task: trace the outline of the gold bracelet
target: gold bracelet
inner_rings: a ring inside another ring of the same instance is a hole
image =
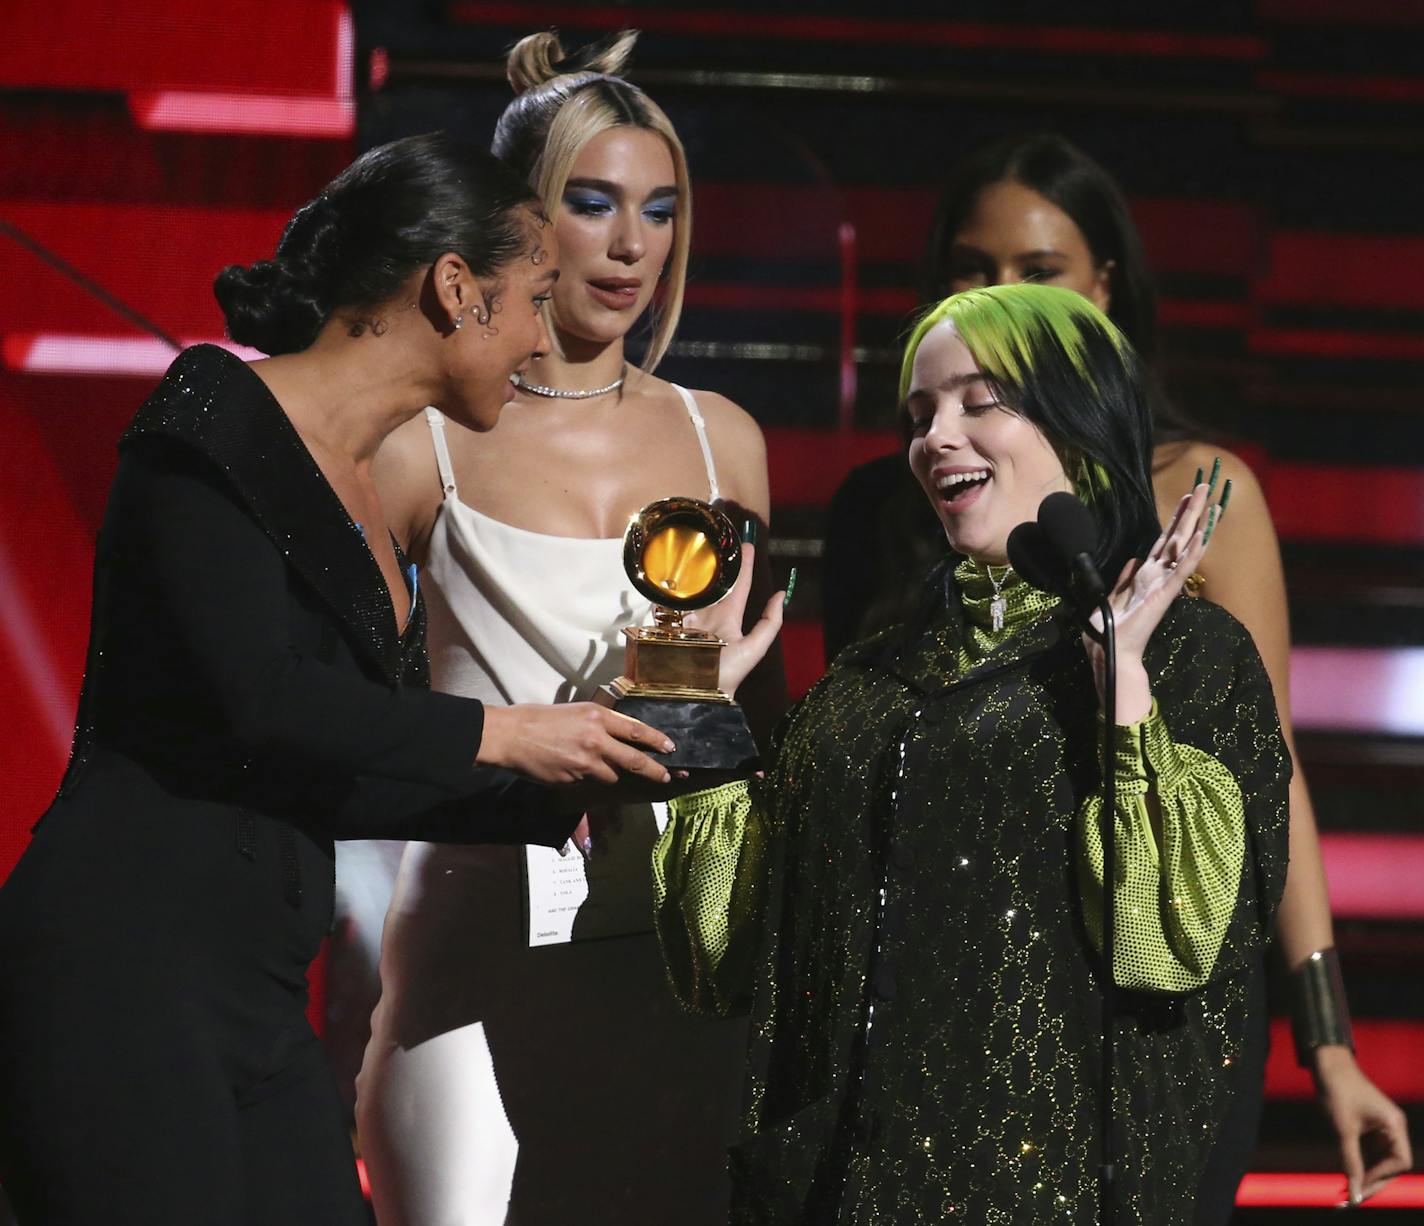
[[[1351,1023],[1337,951],[1334,946],[1311,953],[1290,975],[1292,1030],[1297,1061],[1302,1067],[1311,1068],[1313,1052],[1323,1045],[1344,1045],[1354,1050]]]

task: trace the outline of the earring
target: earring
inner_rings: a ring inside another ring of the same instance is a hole
[[[455,329],[460,329],[463,324],[463,314],[461,313],[456,316],[452,322]]]

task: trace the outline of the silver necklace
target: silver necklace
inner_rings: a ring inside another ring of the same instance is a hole
[[[1003,578],[996,581],[992,572],[992,567],[986,564],[986,573],[993,588],[994,594],[990,603],[991,625],[992,631],[997,632],[1002,631],[1005,625],[1006,609],[1006,601],[1001,592],[1002,585],[1006,582],[1012,570],[1012,566],[1006,566]]]
[[[585,390],[570,390],[551,388],[526,381],[523,376],[516,376],[518,386],[524,390],[542,397],[566,399],[584,399],[597,397],[618,390],[625,382],[627,368],[625,364],[618,378],[608,385],[600,388]]]

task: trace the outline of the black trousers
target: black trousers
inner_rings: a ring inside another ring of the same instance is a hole
[[[353,1226],[368,1222],[333,1085],[315,1035],[296,1048],[279,1072],[241,1097],[234,1096],[212,1052],[178,1035],[151,1033],[117,1053],[121,1069],[93,1069],[83,1060],[66,1060],[61,1069],[44,1062],[24,1070],[6,1067],[0,1083],[7,1109],[3,1143],[3,1186],[21,1226]]]
[[[335,1085],[305,1014],[307,966],[330,922],[330,852],[271,819],[256,818],[240,845],[230,810],[195,803],[167,804],[158,798],[114,812],[121,779],[111,778],[99,804],[92,791],[56,806],[0,892],[0,1182],[22,1226],[365,1226],[369,1222]],[[300,899],[289,888],[294,844],[300,861]]]

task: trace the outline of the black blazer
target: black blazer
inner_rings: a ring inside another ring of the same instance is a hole
[[[216,346],[198,346],[181,354],[126,431],[97,552],[90,648],[73,754],[59,798],[78,801],[102,760],[151,781],[173,802],[201,801],[205,820],[211,820],[211,801],[230,809],[239,828],[256,813],[292,824],[320,845],[334,838],[390,837],[465,842],[563,843],[578,815],[546,789],[508,772],[473,765],[484,722],[479,701],[429,692],[424,609],[417,599],[409,628],[400,636],[385,581],[368,547],[275,399],[246,364]],[[86,802],[121,806],[112,770],[99,770],[105,793]]]

